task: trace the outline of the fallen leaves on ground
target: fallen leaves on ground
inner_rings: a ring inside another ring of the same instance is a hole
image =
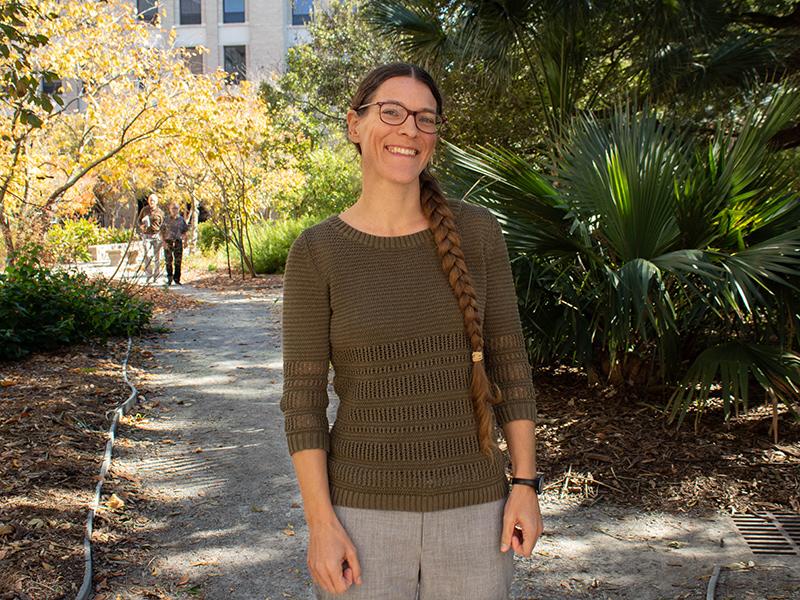
[[[695,434],[691,415],[677,431],[675,424],[667,425],[660,407],[663,401],[643,396],[634,389],[624,390],[601,386],[589,386],[577,370],[562,368],[539,373],[536,378],[538,394],[537,466],[546,476],[546,493],[579,498],[591,503],[606,499],[625,505],[669,512],[714,511],[800,510],[800,426],[787,411],[780,413],[779,442],[775,445],[768,433],[772,417],[771,407],[762,406],[724,422],[719,404],[712,402],[700,421],[699,430]]]

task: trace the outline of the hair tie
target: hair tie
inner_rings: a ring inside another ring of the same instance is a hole
[[[483,352],[481,351],[473,351],[472,354],[472,361],[475,362],[481,361],[483,358]]]

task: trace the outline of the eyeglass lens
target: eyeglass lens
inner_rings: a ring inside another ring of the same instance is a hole
[[[392,103],[387,103],[380,106],[380,117],[386,124],[397,125],[402,124],[407,118],[409,113],[406,108],[401,105]],[[439,120],[435,112],[427,111],[418,112],[414,115],[417,127],[422,131],[430,133],[435,133],[439,124]]]

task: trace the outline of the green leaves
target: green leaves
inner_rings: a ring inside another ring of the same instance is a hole
[[[717,345],[705,350],[696,358],[686,374],[684,383],[675,390],[668,403],[670,422],[678,415],[678,425],[683,421],[689,408],[693,405],[697,408],[696,421],[700,418],[712,392],[718,390],[723,402],[724,414],[726,419],[735,411],[737,415],[740,407],[747,411],[752,379],[769,395],[773,395],[784,403],[794,402],[800,393],[800,354],[779,347],[736,340]]]
[[[448,193],[485,206],[497,214],[512,253],[524,324],[533,356],[541,363],[578,363],[619,383],[634,376],[625,373],[627,363],[645,364],[646,382],[675,388],[670,407],[683,417],[690,408],[700,410],[719,389],[727,410],[746,400],[749,387],[756,385],[785,403],[796,399],[800,359],[794,350],[800,342],[800,201],[783,158],[772,149],[770,139],[800,114],[800,94],[793,82],[774,87],[736,123],[717,123],[719,133],[705,143],[649,108],[633,109],[634,102],[616,106],[604,121],[587,113],[565,130],[554,172],[548,175],[540,165],[507,150],[480,146],[468,151],[447,144],[442,172]]]
[[[128,295],[124,290],[102,280],[90,280],[85,273],[49,270],[37,260],[42,248],[35,246],[26,246],[18,252],[13,265],[8,266],[0,278],[0,359],[16,359],[36,350],[49,349],[93,338],[105,338],[115,335],[129,335],[139,331],[151,320],[153,304]]]

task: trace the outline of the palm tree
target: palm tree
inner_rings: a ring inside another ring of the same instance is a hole
[[[800,386],[800,289],[800,199],[785,158],[770,147],[770,139],[800,115],[800,86],[784,80],[754,103],[739,123],[717,123],[716,134],[702,141],[692,132],[667,120],[645,102],[641,109],[635,101],[617,105],[606,120],[585,113],[563,131],[554,175],[543,165],[499,147],[480,146],[468,152],[448,143],[441,171],[448,193],[488,207],[502,224],[512,254],[530,353],[539,365],[573,363],[620,386],[623,382],[671,389],[668,405],[670,421],[679,415],[679,425],[692,406],[698,420],[717,385],[727,417],[746,407],[752,390],[760,387],[772,402],[796,403]]]
[[[540,140],[540,146],[557,157],[564,128],[581,112],[610,109],[616,99],[633,92],[644,101],[680,109],[692,122],[706,120],[709,103],[717,105],[721,111],[728,110],[737,92],[750,86],[754,79],[776,78],[800,69],[800,28],[800,3],[791,15],[780,17],[754,11],[744,12],[741,4],[726,0],[684,0],[666,3],[637,0],[469,0],[462,2],[435,0],[368,0],[365,16],[380,33],[390,37],[404,55],[434,71],[445,82],[454,77],[456,87],[462,72],[480,71],[491,88],[481,109],[484,113],[505,96],[530,93],[536,100],[536,113],[524,115],[529,124],[529,138]],[[800,145],[800,127],[790,128],[792,145]],[[455,88],[455,97],[471,91]]]

